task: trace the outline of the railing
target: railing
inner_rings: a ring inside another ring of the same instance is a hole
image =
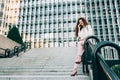
[[[2,51],[1,56],[2,56],[6,57],[10,55],[10,49],[6,49],[0,48],[1,53]]]
[[[25,42],[24,45],[18,46],[14,46],[14,48],[10,50],[11,49],[6,48],[8,49],[0,48],[1,53],[0,54],[1,59],[2,58],[9,57],[13,57],[14,55],[19,56],[19,53],[23,51],[24,51],[25,53],[27,48],[31,48],[31,43],[29,42]]]
[[[93,65],[92,63],[93,67],[93,80],[120,80],[116,74],[116,73],[110,68],[116,64],[120,64],[120,46],[119,46],[116,44],[112,42],[104,41],[102,42],[100,42],[95,46],[94,51],[93,58],[92,58],[93,60],[92,61]],[[107,51],[104,50],[106,49]]]
[[[90,36],[88,37],[87,37],[84,43],[84,46],[85,50],[82,57],[83,73],[84,72],[85,73],[89,73],[89,71],[88,66],[92,64],[92,57],[95,45],[99,42],[101,41],[95,36]]]

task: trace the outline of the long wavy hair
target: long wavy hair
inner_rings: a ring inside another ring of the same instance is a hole
[[[87,21],[86,20],[86,19],[81,17],[81,18],[78,19],[77,22],[75,30],[75,36],[78,37],[78,33],[79,29],[80,26],[80,31],[83,27],[81,26],[82,25],[78,26],[79,24],[79,20],[82,20],[84,24],[84,26],[88,25]]]

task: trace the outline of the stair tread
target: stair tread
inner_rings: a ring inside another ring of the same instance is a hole
[[[3,80],[7,80],[7,78],[11,79],[12,80],[90,80],[90,77],[82,72],[82,64],[79,65],[78,72],[76,76],[75,77],[71,77],[70,75],[73,69],[75,57],[76,56],[75,51],[76,48],[54,48],[48,49],[50,48],[46,48],[44,49],[32,49],[18,57],[9,58],[1,59],[0,62],[1,63],[0,68],[0,78],[3,78]],[[55,51],[56,49],[56,53]]]

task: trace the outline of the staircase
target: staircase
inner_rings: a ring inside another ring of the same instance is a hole
[[[76,56],[76,48],[44,48],[40,49],[38,48],[34,48],[36,49],[32,49],[23,54],[22,54],[18,57],[0,59],[0,80],[90,80],[90,77],[87,75],[83,74],[82,69],[82,65],[79,66],[78,72],[76,76],[75,77],[71,77],[70,75],[72,71],[74,65],[74,61]]]

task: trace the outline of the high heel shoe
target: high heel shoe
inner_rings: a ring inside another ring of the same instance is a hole
[[[75,76],[77,73],[77,71],[73,72],[72,72],[71,76]]]
[[[81,63],[81,61],[77,61],[74,63],[79,64]]]

